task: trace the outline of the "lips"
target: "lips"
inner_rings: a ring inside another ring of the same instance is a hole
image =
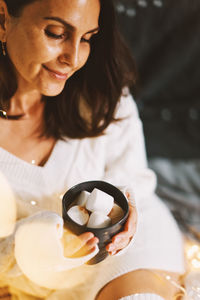
[[[44,69],[48,72],[49,75],[55,79],[62,80],[66,80],[68,77],[68,73],[64,73],[54,70],[48,68],[47,66],[43,65],[42,65]]]

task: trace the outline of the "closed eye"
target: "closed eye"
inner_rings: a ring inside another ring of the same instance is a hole
[[[45,32],[46,35],[51,38],[56,39],[61,39],[66,38],[66,35],[68,34],[65,33],[58,35],[46,29]],[[97,33],[93,33],[95,34],[91,34],[93,35],[89,37],[91,38],[87,39],[82,37],[81,40],[81,42],[90,43],[93,36],[94,37],[96,34],[97,36]]]
[[[56,39],[61,39],[65,37],[67,35],[65,33],[58,35],[57,34],[50,32],[52,31],[46,30],[45,29],[45,34],[49,37]]]
[[[82,38],[81,41],[83,42],[90,43],[91,42],[91,38],[89,39]]]
[[[91,33],[93,34],[89,36],[91,37],[87,39],[86,38],[82,38],[81,41],[84,42],[91,43],[92,38],[98,34],[98,30],[96,33]]]

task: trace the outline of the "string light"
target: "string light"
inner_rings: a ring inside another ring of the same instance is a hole
[[[185,248],[185,256],[186,254],[188,272],[185,276],[184,281],[187,294],[187,298],[183,298],[186,300],[187,299],[196,300],[200,300],[200,242],[199,244],[196,240],[188,239],[185,242],[186,247]]]
[[[187,263],[187,271],[185,275],[184,276],[184,286],[183,286],[173,279],[170,275],[166,275],[165,273],[158,273],[155,271],[149,271],[155,274],[160,279],[168,281],[169,283],[177,288],[178,288],[179,292],[175,295],[173,299],[194,300],[200,300],[200,243],[198,243],[198,241],[190,239],[185,239],[185,255]]]
[[[176,300],[174,299],[179,299],[180,296],[184,296],[186,295],[186,291],[185,288],[172,279],[170,275],[166,275],[164,274],[159,276],[163,276],[161,277],[169,282],[179,290],[178,294],[174,295],[174,298],[172,299]]]
[[[194,268],[196,269],[200,269],[200,261],[197,259],[192,259],[191,263]]]
[[[200,272],[200,245],[196,243],[198,242],[193,240],[189,239],[191,240],[186,240],[186,249],[185,247],[186,256],[188,264],[188,269],[192,271],[194,269],[199,269]]]
[[[37,202],[33,200],[31,201],[31,205],[36,206],[37,204]]]

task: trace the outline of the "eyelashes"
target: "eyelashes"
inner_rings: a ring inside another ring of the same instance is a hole
[[[49,37],[55,39],[59,39],[57,40],[62,39],[63,39],[67,37],[67,34],[65,33],[58,35],[46,29],[45,32],[45,34]],[[90,44],[92,36],[90,39],[81,38],[81,41],[87,43],[89,43]]]
[[[45,32],[45,34],[49,37],[56,39],[61,39],[66,37],[66,34],[65,33],[63,34],[58,35],[53,33],[50,31],[46,29]]]
[[[91,42],[91,38],[87,40],[87,39],[82,38],[81,41],[84,42],[85,42],[90,44]]]

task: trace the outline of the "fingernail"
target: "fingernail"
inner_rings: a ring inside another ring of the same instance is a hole
[[[121,237],[116,237],[115,240],[116,243],[119,243],[121,241]]]
[[[91,233],[89,236],[89,240],[90,239],[94,238],[94,234]]]
[[[96,236],[95,238],[95,242],[98,243],[99,243],[99,240]]]

